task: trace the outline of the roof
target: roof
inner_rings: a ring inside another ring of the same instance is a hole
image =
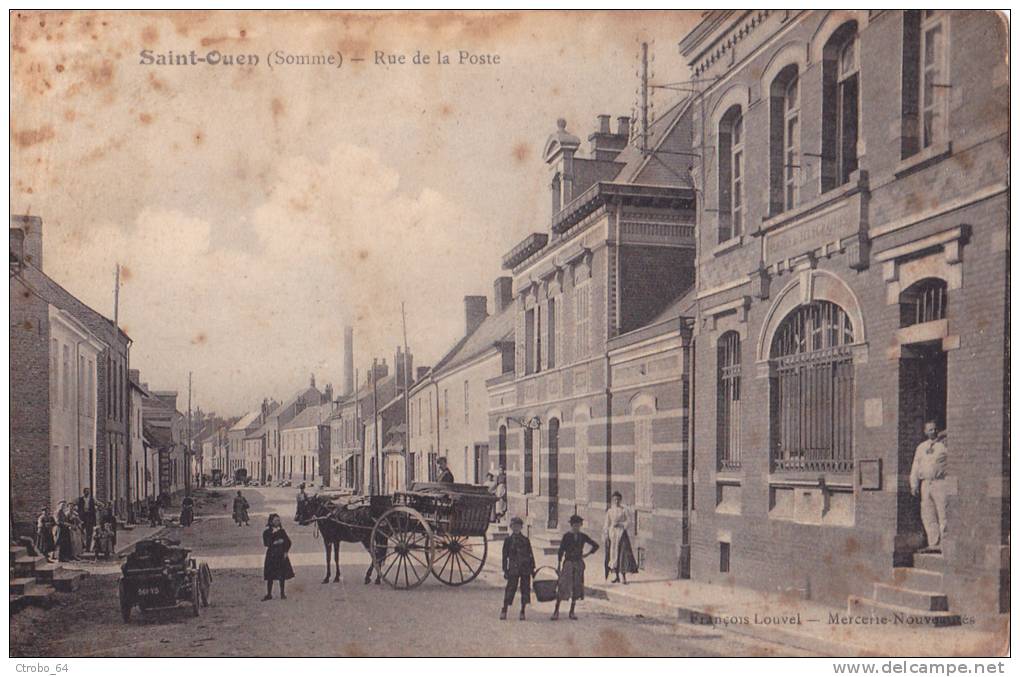
[[[501,342],[512,338],[514,334],[514,306],[510,304],[500,312],[489,316],[469,335],[460,340],[455,346],[429,373],[434,377],[439,377],[493,349]]]
[[[253,410],[245,415],[235,424],[230,429],[230,431],[245,431],[252,426],[261,414],[261,410]]]
[[[694,100],[692,96],[678,101],[660,117],[649,125],[648,152],[642,152],[640,146],[634,143],[628,145],[617,157],[617,161],[625,164],[613,181],[627,183],[636,182],[640,179],[641,183],[690,186],[691,182],[688,172],[682,168],[690,166],[698,159],[689,141],[682,136],[669,134]]]
[[[331,403],[327,403],[323,405],[306,407],[286,424],[283,428],[283,430],[313,427],[325,422],[328,418],[331,411]]]
[[[697,289],[696,285],[692,285],[688,290],[668,305],[662,312],[644,326],[648,326],[679,317],[693,317],[697,302]]]
[[[284,410],[294,405],[298,400],[306,395],[311,391],[314,391],[318,399],[321,400],[322,396],[321,392],[316,388],[312,386],[308,386],[299,390],[293,395],[278,406],[270,410],[268,418],[279,416]]]

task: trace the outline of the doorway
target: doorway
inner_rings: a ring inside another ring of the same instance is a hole
[[[940,432],[945,430],[947,397],[947,353],[942,349],[940,340],[902,346],[899,367],[899,398],[898,457],[901,477],[908,477],[916,447],[923,440],[923,428],[926,421],[934,421]],[[898,488],[898,510],[895,564],[899,566],[910,565],[913,552],[922,547],[926,541],[921,523],[919,499],[911,495],[908,480]]]
[[[474,447],[474,483],[479,485],[484,483],[486,474],[489,472],[489,461],[488,457],[489,448],[487,444],[476,444]]]
[[[559,432],[560,424],[558,418],[552,418],[549,423],[548,444],[548,521],[547,528],[552,529],[558,529],[558,462]]]

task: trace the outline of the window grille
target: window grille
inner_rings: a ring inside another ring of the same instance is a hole
[[[933,278],[929,278],[913,285],[901,295],[901,328],[927,322],[945,319],[948,305],[948,290],[944,280]]]
[[[720,338],[717,349],[717,450],[720,469],[736,469],[740,467],[740,401],[741,373],[740,340],[738,333],[730,331]]]
[[[772,457],[774,470],[784,471],[821,471],[847,473],[853,469],[853,366],[851,350],[853,330],[850,320],[841,307],[822,301],[800,307],[786,318],[776,333],[771,354],[775,371],[771,386]]]

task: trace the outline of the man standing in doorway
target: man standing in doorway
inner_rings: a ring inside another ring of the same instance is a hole
[[[86,487],[82,489],[82,496],[78,498],[77,505],[78,513],[81,520],[84,532],[84,543],[85,551],[91,551],[93,534],[96,525],[97,515],[95,501],[91,494],[90,488]]]
[[[926,439],[917,446],[911,469],[910,478],[911,494],[920,497],[921,505],[921,517],[928,545],[922,552],[933,552],[940,553],[942,548],[942,538],[946,531],[946,517],[948,454],[945,432],[939,434],[935,421],[927,421],[924,426],[924,432]]]

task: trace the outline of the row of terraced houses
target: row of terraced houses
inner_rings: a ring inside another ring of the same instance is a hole
[[[38,216],[12,215],[10,219],[10,431],[11,525],[13,535],[32,535],[41,510],[47,506],[54,514],[60,501],[73,502],[87,487],[99,501],[113,506],[118,520],[135,521],[152,498],[172,496],[185,488],[187,480],[185,417],[177,408],[177,391],[151,389],[130,366],[131,338],[112,320],[92,308],[47,275],[43,267],[43,220]]]
[[[1009,451],[1006,412],[1008,74],[1005,25],[995,13],[959,11],[709,11],[678,46],[690,69],[685,96],[646,129],[631,129],[632,120],[600,115],[585,147],[561,119],[544,147],[552,209],[547,220],[503,256],[504,275],[494,280],[491,315],[486,295],[465,297],[465,335],[430,368],[408,369],[407,403],[402,376],[369,377],[336,400],[324,483],[381,492],[434,477],[436,457],[446,457],[457,481],[482,482],[488,472],[506,471],[511,514],[522,516],[532,535],[564,530],[574,512],[597,534],[612,491],[620,491],[635,514],[634,539],[642,568],[705,581],[747,586],[872,611],[907,608],[949,622],[962,613],[998,614],[1008,608]],[[949,466],[948,530],[942,555],[918,555],[925,539],[908,481],[913,453],[928,419],[948,433]]]

